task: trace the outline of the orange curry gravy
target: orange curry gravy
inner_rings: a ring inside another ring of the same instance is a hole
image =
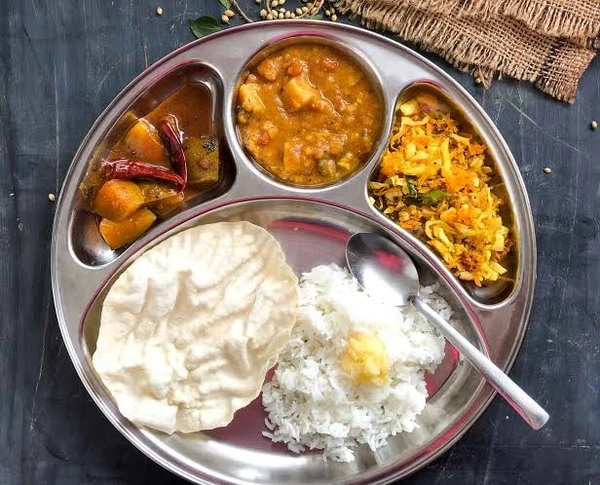
[[[280,180],[291,184],[312,186],[332,183],[355,171],[369,156],[381,132],[383,113],[383,107],[379,96],[371,82],[360,66],[345,54],[334,48],[317,44],[303,43],[286,47],[272,54],[247,72],[237,92],[237,120],[243,144],[256,161]]]

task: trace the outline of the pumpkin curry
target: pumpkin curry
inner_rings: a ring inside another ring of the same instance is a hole
[[[383,106],[377,91],[363,69],[343,52],[321,44],[301,43],[286,47],[267,57],[244,75],[237,93],[237,120],[243,144],[255,161],[279,180],[295,185],[315,186],[328,184],[339,180],[356,171],[369,157],[381,133],[383,114]]]
[[[115,249],[132,243],[147,231],[158,218],[162,218],[180,206],[187,200],[216,186],[220,179],[220,160],[217,140],[214,134],[211,118],[211,99],[209,90],[202,84],[186,84],[144,117],[136,120],[124,135],[92,169],[82,184],[81,189],[90,210],[99,217],[99,231],[110,248]]]

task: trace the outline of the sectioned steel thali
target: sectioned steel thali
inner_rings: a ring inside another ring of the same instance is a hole
[[[535,237],[527,195],[517,167],[504,140],[485,113],[459,85],[425,59],[406,48],[379,35],[356,28],[308,21],[285,21],[244,26],[217,33],[179,49],[150,67],[122,91],[95,123],[77,153],[65,181],[57,206],[52,243],[52,287],[62,336],[78,374],[97,405],[119,431],[148,456],[171,471],[197,483],[327,484],[388,483],[423,467],[458,440],[490,403],[494,392],[474,370],[447,346],[446,360],[428,382],[431,398],[418,420],[419,430],[391,438],[388,445],[375,452],[359,447],[354,463],[325,462],[319,454],[296,455],[262,437],[265,416],[259,399],[238,412],[229,427],[204,433],[168,435],[136,427],[123,417],[91,366],[103,297],[111,282],[141,253],[182,229],[217,221],[247,220],[268,229],[280,242],[290,265],[299,274],[320,263],[343,262],[344,243],[352,233],[362,231],[378,232],[396,241],[413,255],[427,283],[440,282],[441,291],[459,317],[462,333],[487,353],[502,368],[508,371],[516,356],[526,328],[532,302],[536,265]],[[392,124],[397,100],[419,86],[432,89],[455,106],[487,146],[508,202],[507,216],[516,239],[512,253],[513,277],[509,286],[479,289],[459,282],[427,246],[380,213],[368,201],[367,184],[385,146]],[[242,147],[235,123],[235,92],[241,72],[258,55],[285,44],[301,41],[323,43],[344,50],[368,73],[381,98],[385,113],[382,134],[373,153],[361,169],[337,184],[319,188],[299,188],[277,182],[253,162]],[[101,147],[127,129],[127,112],[142,116],[181,87],[182,80],[204,84],[212,96],[212,114],[223,155],[223,173],[218,186],[153,227],[137,241],[122,251],[111,251],[101,240],[96,226],[83,209],[79,187],[90,161]]]

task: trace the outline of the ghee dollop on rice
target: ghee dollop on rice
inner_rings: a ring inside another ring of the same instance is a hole
[[[509,229],[504,223],[498,210],[503,202],[490,188],[492,169],[486,163],[485,146],[474,139],[473,135],[460,132],[460,126],[438,99],[428,94],[422,94],[400,105],[388,147],[384,153],[376,179],[369,184],[374,205],[404,228],[416,234],[433,247],[459,279],[472,281],[478,286],[497,279],[507,271],[502,262],[511,248]]]
[[[389,436],[402,432],[412,432],[417,426],[416,419],[425,407],[427,396],[425,372],[434,370],[444,357],[445,341],[417,310],[410,306],[398,308],[373,298],[361,289],[348,271],[335,265],[317,267],[303,275],[299,287],[299,307],[296,325],[292,331],[290,342],[281,354],[272,380],[263,386],[262,395],[263,404],[268,414],[267,425],[271,431],[262,434],[277,442],[285,442],[291,451],[300,452],[306,449],[324,449],[324,457],[338,461],[353,461],[356,443],[365,443],[373,450],[385,445]],[[433,292],[435,287],[422,288],[422,297],[447,320],[451,314],[450,306]]]

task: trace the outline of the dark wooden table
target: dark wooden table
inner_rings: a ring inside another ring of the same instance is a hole
[[[3,0],[0,9],[0,168],[0,284],[0,485],[163,484],[183,482],[146,458],[115,431],[89,398],[73,368],[59,334],[50,289],[49,249],[54,205],[47,195],[57,194],[70,161],[87,130],[113,97],[138,73],[165,54],[192,40],[187,21],[201,14],[219,14],[218,2],[165,1],[163,16],[154,14],[158,3],[146,1],[32,0]],[[600,119],[600,58],[595,61],[582,80],[577,102],[572,106],[556,102],[524,83],[499,82],[486,92],[439,59],[430,57],[473,93],[500,129],[517,159],[531,198],[539,246],[538,286],[530,327],[511,376],[537,397],[553,417],[541,432],[531,432],[500,399],[496,399],[485,414],[457,445],[425,469],[405,480],[405,484],[483,485],[560,484],[600,484],[600,130],[590,131],[591,119]]]

